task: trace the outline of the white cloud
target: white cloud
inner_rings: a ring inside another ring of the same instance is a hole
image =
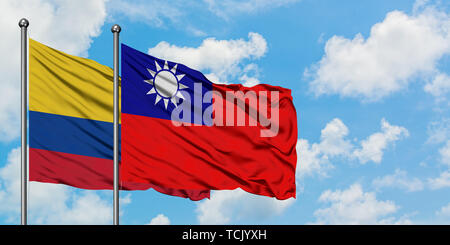
[[[19,136],[20,108],[20,31],[18,24],[19,19],[25,17],[30,21],[29,32],[30,37],[60,50],[76,55],[87,55],[87,51],[92,41],[92,38],[100,34],[100,29],[104,22],[106,15],[104,0],[98,0],[94,1],[88,0],[78,1],[64,0],[60,1],[40,0],[14,1],[16,0],[5,0],[0,2],[0,26],[2,26],[2,38],[0,38],[0,53],[3,54],[0,58],[0,72],[2,76],[0,95],[2,99],[0,103],[0,141],[9,141],[14,139]]]
[[[159,214],[151,220],[149,224],[150,225],[170,225],[170,221],[168,217],[162,214]]]
[[[9,30],[8,35],[16,45],[18,49],[19,37],[19,28],[17,24],[20,18],[25,17],[30,21],[29,31],[30,37],[35,39],[59,50],[75,55],[87,56],[87,51],[89,48],[93,38],[100,34],[106,15],[105,0],[86,0],[76,1],[64,0],[58,1],[36,0],[30,0],[26,1],[2,1],[2,24],[7,24]]]
[[[101,191],[76,191],[72,188],[65,185],[29,182],[29,201],[28,212],[30,224],[111,224],[112,220],[112,205],[111,198],[102,198],[103,195]],[[7,161],[3,168],[0,169],[0,215],[4,216],[7,223],[18,223],[20,214],[20,148],[16,148],[9,153]],[[130,197],[126,196],[123,206],[130,202]]]
[[[426,84],[424,88],[425,91],[440,99],[444,99],[444,96],[450,92],[450,78],[447,74],[441,73],[439,73],[439,74],[435,76],[433,80],[429,83]]]
[[[416,0],[413,6],[413,13],[417,13],[425,8],[426,8],[426,7],[429,2],[429,0]]]
[[[0,169],[0,212],[2,213],[19,212],[20,188],[20,183],[19,178],[20,170],[19,166],[20,156],[20,148],[13,149],[8,155],[6,166]]]
[[[360,184],[354,184],[345,190],[337,190],[335,191],[327,190],[320,195],[319,202],[329,204],[328,207],[317,209],[314,213],[317,224],[384,224],[408,224],[412,222],[407,219],[403,218],[398,219],[388,216],[397,212],[399,208],[393,201],[383,201],[377,200],[375,192],[364,192]]]
[[[436,71],[436,64],[443,56],[450,53],[450,18],[447,14],[429,6],[425,8],[418,6],[417,11],[411,15],[398,11],[389,12],[383,21],[372,26],[369,37],[366,39],[359,33],[352,40],[341,36],[334,36],[328,40],[325,46],[325,54],[319,62],[305,71],[305,76],[311,78],[310,89],[315,95],[332,94],[338,94],[344,97],[353,97],[360,98],[366,101],[373,101],[378,100],[390,94],[406,88],[416,75],[433,75]],[[430,92],[433,85],[429,85]]]
[[[446,171],[441,172],[439,176],[434,178],[428,178],[428,183],[429,187],[433,190],[437,189],[446,188],[450,187],[450,170],[446,170]],[[442,163],[450,167],[450,140],[447,140],[445,145],[439,149],[440,161]]]
[[[450,168],[450,140],[447,140],[446,145],[439,149],[440,157],[440,161],[445,164],[449,166]]]
[[[410,217],[416,215],[417,213],[418,212],[414,212],[412,213],[403,215],[397,218],[398,217],[390,217],[383,219],[378,222],[379,225],[413,225],[414,223],[411,219],[410,221]]]
[[[208,7],[211,12],[224,19],[229,20],[231,16],[234,16],[238,14],[247,13],[254,13],[278,7],[287,5],[298,1],[300,0],[251,0],[247,1],[229,0],[204,0]]]
[[[330,156],[344,155],[348,153],[351,149],[353,147],[350,141],[344,138],[348,135],[349,131],[345,124],[339,119],[335,118],[327,124],[321,132],[321,138],[320,147],[322,152],[327,155]]]
[[[429,187],[432,189],[439,189],[447,187],[450,187],[450,170],[449,170],[442,172],[439,177],[433,178],[429,178],[428,181]]]
[[[428,126],[427,132],[429,137],[428,138],[426,142],[427,143],[442,143],[446,141],[450,138],[450,118],[444,118],[438,121],[431,122]]]
[[[450,217],[450,203],[448,204],[445,206],[444,206],[438,211],[436,213],[437,216],[441,216]]]
[[[296,147],[298,158],[297,163],[296,178],[301,179],[307,176],[311,176],[315,174],[320,176],[327,177],[327,172],[334,168],[334,167],[328,159],[328,157],[322,153],[318,143],[309,144],[308,140],[302,139],[298,139]]]
[[[440,144],[445,143],[439,150],[439,160],[441,163],[450,167],[450,139],[449,141],[450,133],[450,118],[444,118],[438,121],[432,122],[428,125],[428,134],[429,136],[426,143]],[[433,178],[428,178],[428,184],[431,189],[438,189],[448,187],[450,187],[450,170],[447,170],[440,173],[440,176]]]
[[[70,194],[71,198],[64,201],[67,202],[71,202],[70,206],[61,206],[60,209],[48,209],[40,208],[39,211],[34,211],[40,213],[33,215],[36,217],[43,218],[44,224],[111,224],[112,220],[112,212],[111,201],[103,199],[98,195],[92,192],[84,191],[82,195]],[[42,213],[43,210],[47,212],[47,220],[43,217]],[[45,203],[48,205],[48,202],[53,200],[51,195]],[[48,187],[40,187],[47,191],[48,191]],[[30,202],[34,201],[30,198]],[[49,184],[41,184],[44,185],[51,185]]]
[[[247,65],[246,65],[242,72],[244,74],[239,77],[239,81],[241,81],[245,87],[251,87],[261,83],[257,77],[259,76],[260,70],[259,72],[259,68],[256,64],[252,63]]]
[[[238,79],[241,81],[243,81],[243,86],[248,87],[252,87],[261,83],[258,78],[254,77],[250,77],[246,74],[244,74]]]
[[[197,218],[200,224],[228,224],[236,222],[243,219],[263,220],[280,214],[293,203],[296,201],[292,198],[285,200],[278,200],[274,198],[250,194],[240,189],[231,190],[215,191],[211,193],[211,198],[197,203]]]
[[[380,163],[383,156],[383,152],[390,143],[397,141],[402,138],[410,135],[407,129],[399,126],[391,125],[383,118],[381,121],[381,127],[382,131],[371,135],[366,139],[361,142],[361,149],[358,149],[353,152],[353,156],[359,159],[360,162],[364,164],[369,161],[372,161],[376,163]]]
[[[299,139],[297,143],[298,160],[297,167],[297,178],[303,178],[304,176],[317,174],[320,176],[327,176],[327,172],[334,168],[331,159],[338,157],[344,158],[350,160],[357,159],[362,165],[370,161],[380,164],[384,152],[390,144],[408,135],[408,130],[399,126],[391,125],[384,119],[381,120],[381,132],[377,132],[371,135],[364,140],[360,141],[360,147],[358,147],[347,138],[349,131],[346,125],[340,119],[336,118],[331,121],[322,129],[319,143],[310,143],[305,139]]]
[[[310,144],[306,139],[299,139],[296,147],[298,155],[297,174],[296,173],[297,178],[303,178],[304,176],[316,174],[326,177],[328,171],[334,168],[328,158],[339,156],[346,156],[353,147],[350,142],[345,138],[348,134],[348,129],[340,119],[336,118],[329,122],[321,132],[320,142]]]
[[[232,40],[217,40],[214,38],[208,38],[203,41],[200,46],[196,48],[190,47],[180,47],[163,41],[159,43],[154,47],[149,49],[149,54],[156,56],[160,58],[184,64],[194,69],[199,70],[205,73],[210,73],[207,77],[213,79],[212,82],[227,82],[228,79],[233,79],[237,77],[242,76],[256,69],[254,64],[250,67],[247,66],[243,68],[239,65],[246,60],[253,60],[261,58],[267,51],[267,42],[260,34],[252,32],[248,34],[248,41],[242,39]]]
[[[394,174],[381,177],[379,177],[373,180],[372,185],[377,189],[388,187],[397,188],[403,189],[409,192],[420,191],[424,189],[424,185],[422,181],[420,179],[416,178],[408,178],[407,173],[408,172],[398,169],[396,169]]]

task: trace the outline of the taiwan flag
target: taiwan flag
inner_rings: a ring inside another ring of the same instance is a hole
[[[181,64],[153,57],[122,44],[121,49],[122,56],[121,113],[122,161],[120,173],[122,181],[151,184],[168,188],[199,190],[229,190],[239,188],[254,194],[286,199],[296,195],[295,175],[297,159],[296,151],[297,133],[297,120],[290,89],[262,84],[251,87],[245,87],[239,84],[224,85],[212,83],[201,73]]]

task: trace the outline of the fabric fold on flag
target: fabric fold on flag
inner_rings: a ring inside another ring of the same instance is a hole
[[[30,39],[29,64],[30,71],[29,86],[29,180],[33,181],[64,184],[85,189],[113,189],[113,70],[92,60],[66,54]],[[145,190],[151,188],[165,194],[200,200],[209,196],[209,189],[195,189],[185,190],[156,185],[152,183],[137,183],[121,180],[119,185],[121,190]]]
[[[239,188],[254,194],[285,199],[296,196],[295,175],[297,157],[295,148],[297,140],[297,120],[290,89],[262,84],[248,88],[237,84],[228,85],[212,83],[201,73],[182,64],[163,60],[141,52],[122,44],[122,160],[121,171],[123,180],[144,183],[152,183],[173,188],[195,189],[227,190]]]

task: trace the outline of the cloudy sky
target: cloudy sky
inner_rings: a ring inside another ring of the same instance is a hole
[[[59,0],[2,0],[0,4],[0,24],[2,31],[0,42],[0,71],[2,75],[0,97],[0,224],[20,224],[19,166],[20,152],[19,127],[20,117],[19,88],[19,19],[24,16],[30,20],[29,34],[31,38],[68,53],[90,58],[112,67],[112,24],[117,23],[122,27],[121,42],[157,57],[183,63],[206,74],[211,81],[218,83],[242,83],[248,86],[260,83],[282,86],[291,89],[298,118],[297,198],[283,201],[249,194],[240,190],[212,192],[210,200],[195,202],[150,191],[121,192],[121,224],[450,224],[450,5],[447,1],[407,0],[345,0],[248,0],[159,1],[89,0],[81,1]],[[85,191],[62,185],[35,183],[30,184],[29,224],[112,224],[112,191]]]

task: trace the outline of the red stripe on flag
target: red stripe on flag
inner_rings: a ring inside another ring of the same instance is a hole
[[[113,190],[113,161],[108,159],[51,151],[33,148],[29,148],[30,168],[29,177],[30,181],[64,184],[83,189],[99,190],[104,189]],[[120,189],[125,190],[144,190],[152,188],[159,192],[170,195],[184,197],[193,200],[200,200],[204,198],[209,198],[209,190],[202,191],[190,190],[179,190],[168,188],[164,188],[148,183],[137,183],[120,181]]]

